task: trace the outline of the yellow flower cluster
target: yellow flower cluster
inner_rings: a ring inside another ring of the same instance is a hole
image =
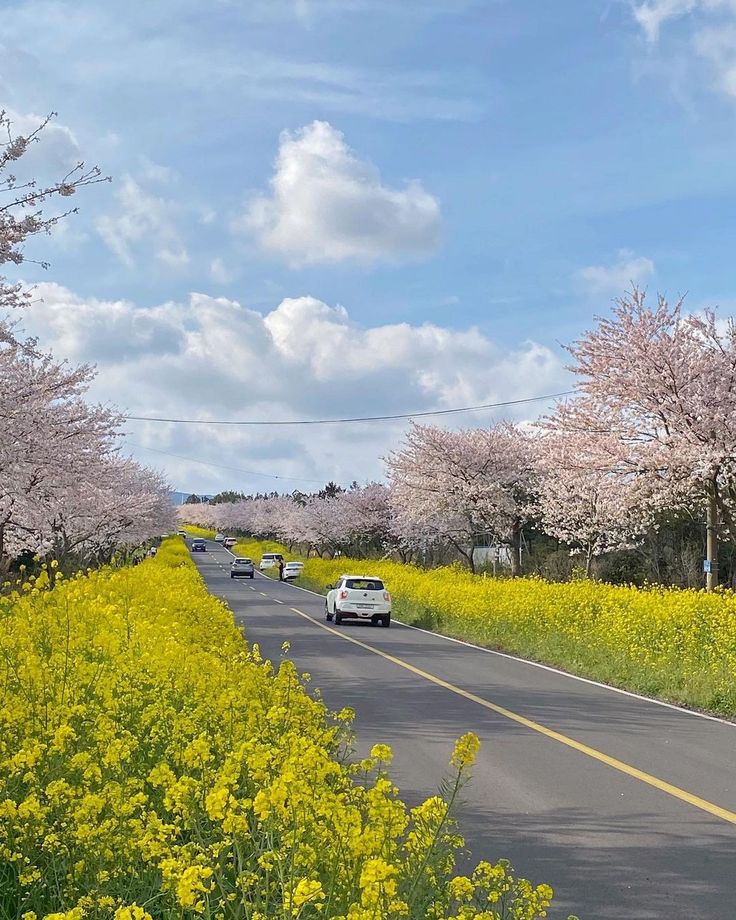
[[[187,524],[182,527],[191,537],[199,537],[210,540],[213,540],[216,535],[216,531],[189,524]]]
[[[408,811],[384,770],[392,751],[377,744],[366,762],[349,762],[350,724],[346,711],[333,716],[305,690],[291,662],[285,660],[276,671],[245,643],[226,605],[208,594],[181,540],[171,537],[155,557],[134,568],[97,571],[65,581],[53,589],[38,586],[0,598],[0,916],[5,920],[165,920],[201,916],[211,920],[438,918],[530,920],[544,916],[549,890],[515,878],[507,864],[481,864],[470,879],[453,880],[454,860],[462,841],[448,816],[454,796],[436,797]],[[478,742],[465,735],[456,748],[454,791],[459,789]]]
[[[397,618],[482,645],[552,664],[570,671],[650,695],[725,714],[736,715],[736,592],[712,592],[660,587],[641,588],[582,581],[551,583],[538,579],[495,579],[476,576],[457,566],[426,571],[416,566],[384,561],[308,559],[301,584],[319,591],[345,571],[366,570],[384,579],[393,597],[393,612]],[[256,540],[240,544],[237,551],[257,558],[260,551]]]

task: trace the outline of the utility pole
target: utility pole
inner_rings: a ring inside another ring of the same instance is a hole
[[[707,491],[707,515],[706,530],[707,536],[705,568],[706,576],[706,590],[711,591],[718,586],[718,522],[717,487],[715,479],[709,481]]]

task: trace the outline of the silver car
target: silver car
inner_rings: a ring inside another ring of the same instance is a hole
[[[253,562],[250,558],[242,557],[237,557],[232,561],[230,568],[230,577],[233,578],[240,576],[246,576],[254,579],[254,572],[255,568]]]

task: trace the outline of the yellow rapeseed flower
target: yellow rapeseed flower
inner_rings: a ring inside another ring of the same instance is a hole
[[[101,569],[28,592],[0,596],[0,646],[11,681],[4,690],[0,739],[0,859],[10,867],[12,902],[24,905],[21,920],[150,920],[150,916],[205,915],[213,920],[226,920],[249,906],[251,920],[278,916],[364,919],[417,917],[412,893],[421,866],[422,909],[427,918],[444,918],[463,908],[462,920],[488,920],[469,903],[450,900],[454,858],[461,846],[445,801],[438,795],[408,811],[384,768],[392,755],[387,745],[375,745],[362,774],[349,759],[351,710],[331,715],[317,696],[310,696],[292,662],[279,659],[276,668],[246,643],[227,606],[208,593],[182,540],[166,539],[157,555],[134,568]],[[521,905],[512,920],[541,919],[549,891],[490,869],[472,877],[478,905],[507,892]],[[466,742],[462,762],[473,752]]]
[[[450,761],[451,765],[459,769],[467,768],[473,764],[480,748],[480,740],[474,733],[468,732],[459,738],[455,745]]]
[[[393,758],[393,753],[391,747],[386,744],[375,744],[372,748],[370,754],[371,758],[381,761],[386,764],[390,764]]]

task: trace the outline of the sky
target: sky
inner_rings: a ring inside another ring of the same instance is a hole
[[[81,190],[74,202],[79,209],[50,236],[34,240],[14,277],[35,285],[35,297],[22,322],[60,358],[97,365],[91,396],[139,417],[274,421],[400,414],[524,399],[567,391],[572,384],[563,347],[593,325],[632,284],[729,315],[733,307],[733,218],[736,193],[736,0],[178,0],[132,4],[0,0],[0,103],[23,134],[51,111],[58,113],[23,163],[39,178],[59,176],[80,159],[97,164],[113,181]],[[407,422],[367,422],[354,425],[240,427],[129,420],[124,451],[165,472],[174,488],[186,492],[307,490],[331,479],[344,484],[383,478],[382,457],[400,445]],[[436,419],[447,426],[485,425],[504,418],[529,420],[552,405],[545,401]]]

